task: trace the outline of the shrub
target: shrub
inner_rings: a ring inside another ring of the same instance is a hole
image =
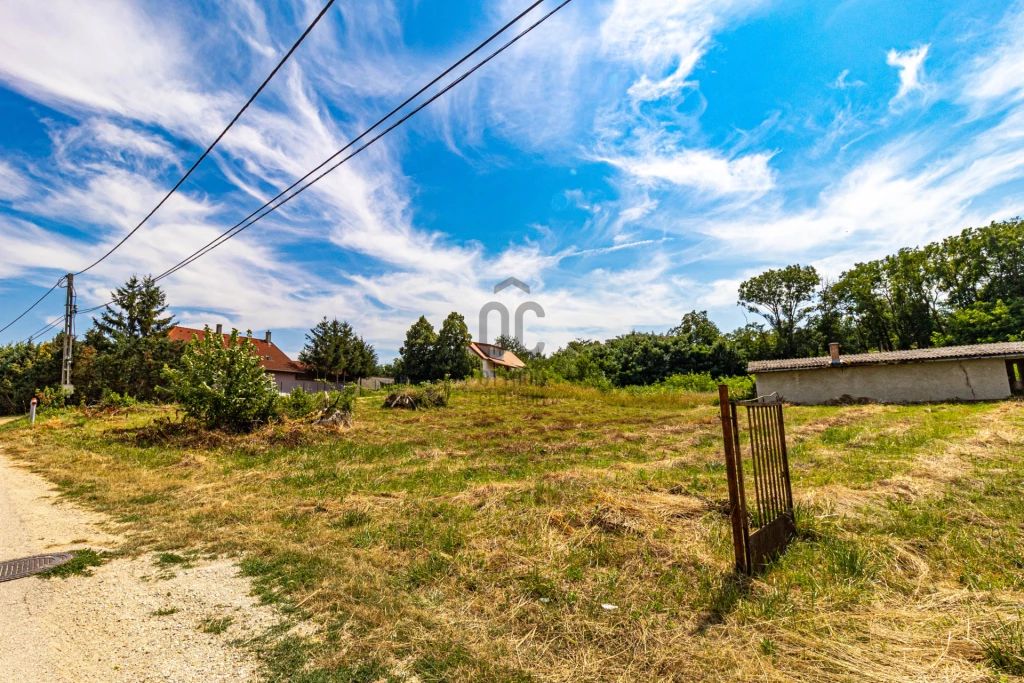
[[[106,408],[124,409],[133,407],[137,405],[138,401],[130,395],[121,395],[114,391],[110,391],[105,394],[101,402],[101,407]]]
[[[718,381],[729,386],[730,396],[735,399],[745,400],[756,397],[756,385],[755,378],[750,375],[742,376],[722,378]]]
[[[288,395],[280,398],[279,407],[279,413],[291,419],[301,419],[310,415],[323,407],[323,398],[321,393],[308,393],[300,387],[294,390]]]
[[[278,414],[283,415],[293,420],[312,419],[319,423],[329,422],[343,424],[349,424],[354,410],[356,393],[353,385],[342,391],[308,393],[300,388],[295,389],[292,393],[279,399],[278,408]]]
[[[187,346],[180,369],[166,369],[164,375],[170,386],[170,392],[188,416],[202,423],[208,428],[226,428],[234,430],[250,430],[260,424],[268,423],[275,415],[280,396],[271,378],[264,372],[251,340],[251,331],[246,339],[241,339],[235,328],[225,344],[221,335],[213,334],[207,326],[202,340],[194,336]]]
[[[718,382],[713,379],[710,373],[688,373],[686,374],[678,374],[670,376],[663,382],[664,386],[685,391],[708,393],[717,391]]]
[[[717,392],[719,383],[729,386],[730,396],[734,399],[748,399],[756,396],[756,385],[753,376],[748,376],[725,377],[713,379],[710,373],[690,373],[674,375],[668,378],[661,385],[665,387],[685,391],[704,393],[710,393]]]

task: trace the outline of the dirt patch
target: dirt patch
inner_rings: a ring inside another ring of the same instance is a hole
[[[91,571],[93,575],[48,580],[32,577],[0,584],[0,670],[8,680],[43,680],[61,683],[174,681],[257,680],[258,662],[250,653],[229,644],[233,640],[256,636],[279,621],[275,613],[250,596],[250,586],[230,560],[199,561],[186,568],[157,566],[155,554],[134,558],[117,558]],[[85,511],[60,499],[48,482],[14,465],[0,453],[0,559],[12,559],[48,551],[85,548],[114,550],[121,542],[116,530],[103,516]],[[202,632],[201,626],[212,619],[226,626],[218,634]]]

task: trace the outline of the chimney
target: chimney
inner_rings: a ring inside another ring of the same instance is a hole
[[[272,334],[270,330],[267,330],[266,333],[265,337],[265,341],[268,345],[272,343]]]
[[[219,334],[223,334],[223,325],[221,324],[217,324],[216,327],[216,333]]]
[[[829,347],[830,351],[831,361],[834,365],[840,363],[840,345],[837,343],[830,343]]]

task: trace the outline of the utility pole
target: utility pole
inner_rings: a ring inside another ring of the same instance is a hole
[[[74,276],[71,272],[66,275],[66,301],[63,340],[63,350],[61,383],[67,395],[71,395],[75,389],[72,383],[72,359],[74,335],[74,321],[76,313],[76,301],[74,287]]]

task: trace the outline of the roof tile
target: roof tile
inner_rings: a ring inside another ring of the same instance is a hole
[[[302,373],[306,371],[305,365],[292,360],[282,351],[272,343],[253,337],[252,342],[260,359],[260,364],[266,370],[273,372]],[[201,341],[205,336],[204,330],[175,326],[169,331],[169,338],[174,341],[190,342],[195,334]],[[230,338],[230,334],[222,334],[225,346]],[[240,344],[246,337],[240,336]]]

